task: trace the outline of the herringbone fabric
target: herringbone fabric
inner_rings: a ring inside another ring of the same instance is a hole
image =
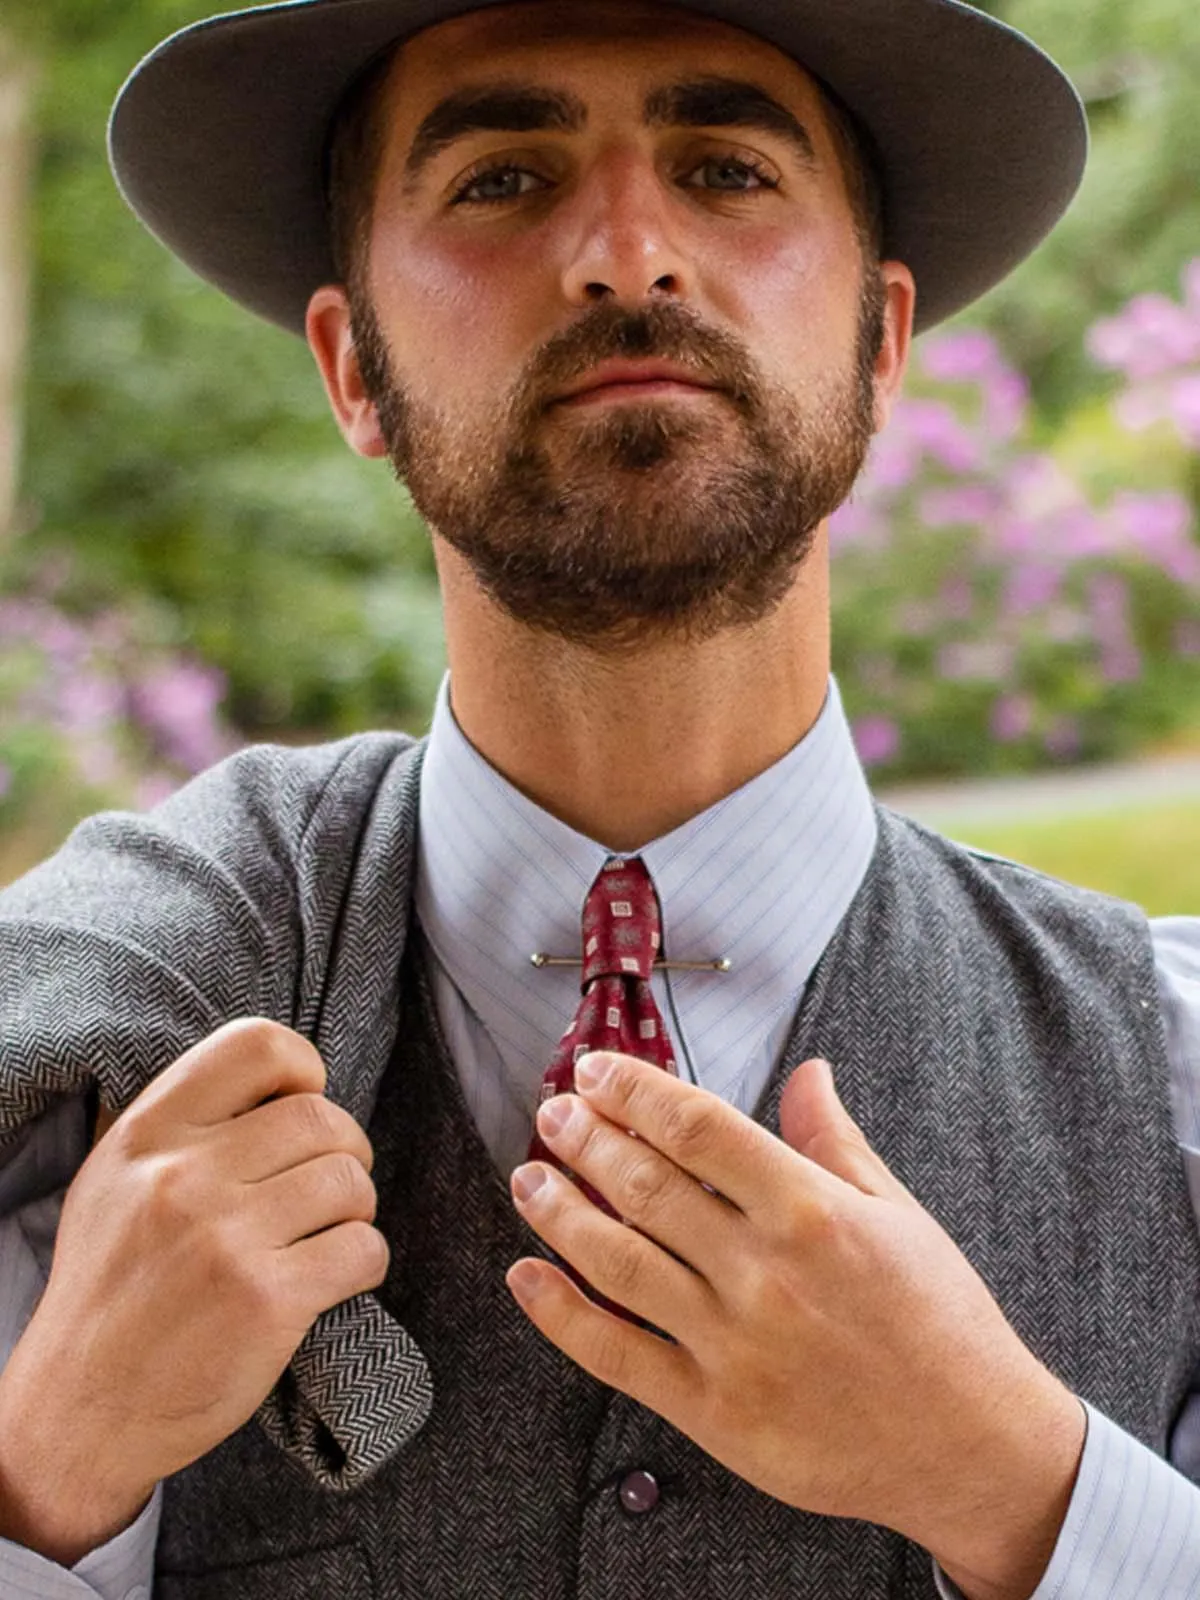
[[[9,1138],[62,1094],[81,1093],[95,1078],[107,1104],[121,1111],[172,1061],[231,1017],[259,1014],[287,1024],[314,1041],[327,1067],[327,1094],[366,1126],[394,1037],[398,974],[409,910],[421,745],[405,734],[372,733],[298,751],[268,745],[247,748],[185,785],[148,816],[104,812],[81,823],[58,854],[0,893],[0,1033],[5,1049],[0,1085],[0,1139]],[[433,1400],[428,1365],[408,1333],[367,1293],[320,1314],[256,1416],[270,1438],[325,1489],[350,1490],[370,1476],[421,1428]]]
[[[931,1597],[929,1569],[883,1531],[794,1515],[719,1468],[652,1413],[596,1385],[531,1327],[502,1283],[506,1266],[539,1248],[471,1124],[426,1000],[402,1013],[401,969],[408,942],[421,747],[401,735],[371,734],[304,751],[255,746],[199,777],[147,817],[111,813],[85,821],[58,855],[0,894],[0,1138],[95,1078],[118,1110],[193,1043],[234,1015],[269,1015],[310,1037],[328,1066],[328,1093],[370,1131],[392,1266],[386,1286],[321,1316],[254,1420],[167,1486],[163,1533],[165,1597],[223,1595],[217,1570],[244,1569],[228,1591],[260,1600],[292,1600],[306,1553],[362,1545],[372,1577],[346,1591],[391,1600],[500,1595],[796,1597]],[[783,1058],[752,1114],[775,1135],[785,1075],[810,1054],[834,1060],[842,1099],[880,1155],[964,1249],[1025,1341],[1071,1388],[1161,1455],[1200,1354],[1200,1251],[1170,1115],[1166,1059],[1148,928],[1138,911],[967,851],[879,808],[880,846],[860,892],[817,968]],[[655,1515],[629,1520],[614,1493],[623,1472],[656,1465],[664,1496]]]
[[[661,946],[661,916],[653,885],[642,858],[614,857],[603,866],[585,900],[581,921],[581,1002],[547,1069],[540,1092],[539,1103],[574,1089],[574,1063],[588,1051],[606,1049],[632,1055],[677,1075],[670,1039],[648,982]],[[614,1219],[619,1215],[605,1197],[581,1175],[573,1172],[543,1140],[534,1124],[527,1160],[544,1162],[565,1175],[599,1209]],[[551,1250],[549,1258],[601,1308],[649,1330],[660,1331],[589,1284],[574,1265]]]
[[[376,1154],[377,1220],[393,1247],[379,1301],[427,1358],[435,1403],[408,1443],[353,1495],[331,1496],[295,1469],[253,1422],[166,1484],[154,1595],[171,1600],[280,1600],[335,1590],[341,1600],[917,1600],[936,1599],[930,1554],[879,1525],[810,1515],[755,1490],[646,1407],[597,1382],[536,1329],[505,1287],[504,1272],[521,1255],[547,1255],[543,1240],[521,1217],[473,1122],[436,1019],[418,937],[406,944],[390,1059],[367,1131]],[[1199,1350],[1200,1260],[1165,1096],[1151,957],[1134,913],[1004,864],[983,862],[881,810],[879,848],[866,882],[816,972],[753,1117],[778,1138],[780,1093],[792,1070],[812,1053],[836,1061],[840,1096],[889,1166],[964,1249],[1030,1347],[1074,1390],[1161,1454]],[[635,1469],[653,1474],[661,1495],[653,1511],[630,1515],[620,1485]]]

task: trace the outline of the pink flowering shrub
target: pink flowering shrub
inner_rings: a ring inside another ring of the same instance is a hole
[[[987,334],[972,329],[932,335],[914,348],[908,396],[897,404],[851,499],[831,520],[834,661],[863,762],[893,777],[996,771],[1123,754],[1148,738],[1200,723],[1200,558],[1195,509],[1181,482],[1178,488],[1118,491],[1101,502],[1036,439],[1027,386]],[[1120,368],[1129,384],[1113,403],[1117,424],[1128,430],[1169,419],[1187,450],[1200,456],[1200,265],[1186,271],[1184,305],[1146,296],[1094,329],[1088,346],[1095,360]]]
[[[1116,402],[1116,412],[1125,428],[1139,432],[1159,421],[1169,422],[1186,445],[1200,452],[1200,257],[1188,264],[1183,274],[1183,304],[1178,304],[1161,295],[1137,295],[1119,315],[1096,323],[1088,337],[1088,353],[1100,366],[1119,371],[1126,377],[1127,386]]]
[[[56,794],[67,812],[111,805],[147,808],[193,774],[221,759],[240,743],[218,714],[225,683],[220,673],[165,646],[149,613],[111,609],[86,617],[71,615],[56,594],[64,575],[60,570],[21,595],[0,593],[0,820],[14,817],[32,803]]]

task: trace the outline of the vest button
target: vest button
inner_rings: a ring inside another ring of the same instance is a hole
[[[632,1514],[642,1513],[651,1510],[657,1503],[659,1496],[659,1488],[653,1475],[643,1470],[637,1470],[626,1475],[619,1487],[620,1502],[624,1510]]]

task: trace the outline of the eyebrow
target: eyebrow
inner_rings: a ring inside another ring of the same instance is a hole
[[[752,82],[718,76],[705,76],[650,91],[646,99],[643,114],[647,126],[738,127],[779,135],[785,138],[806,167],[815,168],[818,163],[810,133],[791,111],[766,91]]]
[[[586,123],[586,106],[577,96],[565,91],[553,91],[527,84],[460,89],[439,102],[419,124],[404,169],[411,188],[430,161],[444,149],[467,135],[483,131],[531,132],[544,130],[578,132]]]
[[[438,154],[461,138],[479,132],[583,131],[588,117],[585,102],[569,91],[517,84],[461,89],[443,99],[424,117],[414,136],[405,167],[408,188],[415,186],[425,168]],[[643,105],[643,121],[647,127],[738,127],[782,136],[807,168],[818,165],[813,142],[806,128],[789,109],[753,82],[719,76],[704,76],[651,90]]]

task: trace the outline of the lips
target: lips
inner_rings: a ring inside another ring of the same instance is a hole
[[[694,369],[663,361],[608,361],[597,366],[554,397],[554,403],[569,401],[602,389],[658,385],[665,383],[684,385],[697,390],[712,390],[718,386],[701,377]]]

